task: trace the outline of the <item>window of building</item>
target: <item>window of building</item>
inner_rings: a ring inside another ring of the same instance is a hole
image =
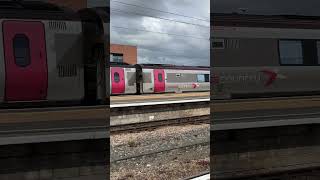
[[[14,56],[16,65],[20,66],[21,67],[25,67],[29,65],[30,65],[31,61],[30,55],[30,51],[29,40],[27,36],[23,34],[19,34],[15,36],[13,40],[13,44]]]
[[[121,82],[120,81],[120,76],[118,72],[115,72],[114,75],[114,81],[117,83]]]
[[[288,65],[296,65],[303,64],[303,56],[302,41],[296,40],[280,40],[279,42],[280,60],[281,64]]]
[[[113,62],[117,62],[122,63],[123,61],[123,54],[117,54],[113,53],[111,54],[110,55],[110,61]]]

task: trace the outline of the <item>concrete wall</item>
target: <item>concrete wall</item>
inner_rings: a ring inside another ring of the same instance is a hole
[[[112,44],[110,46],[110,53],[114,53],[123,54],[124,63],[125,62],[129,64],[137,64],[137,47],[133,46],[124,45]]]

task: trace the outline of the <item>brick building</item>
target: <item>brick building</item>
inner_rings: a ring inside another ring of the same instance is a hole
[[[113,62],[124,62],[130,64],[136,64],[137,62],[137,47],[135,46],[123,45],[115,44],[111,44],[110,47],[110,61]]]

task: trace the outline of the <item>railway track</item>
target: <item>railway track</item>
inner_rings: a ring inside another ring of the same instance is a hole
[[[110,132],[113,134],[123,133],[126,132],[126,133],[131,132],[138,132],[148,130],[152,130],[160,127],[177,125],[196,124],[210,123],[210,117],[209,115],[205,115],[203,116],[199,116],[186,118],[180,119],[173,119],[157,121],[147,122],[137,123],[120,125],[112,126],[110,128]]]
[[[171,148],[158,150],[150,152],[138,154],[137,155],[127,156],[119,158],[116,158],[110,161],[110,163],[114,163],[116,162],[128,160],[133,159],[141,158],[145,156],[150,156],[159,154],[176,150],[185,149],[200,146],[208,146],[210,145],[210,141],[203,141],[199,142],[191,143],[175,147]]]

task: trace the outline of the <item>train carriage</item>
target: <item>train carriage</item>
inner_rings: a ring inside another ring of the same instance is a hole
[[[209,91],[210,89],[209,80],[210,82],[210,75],[209,67],[185,66],[168,65],[158,64],[140,64],[136,65],[138,74],[137,79],[137,86],[138,92],[143,93],[166,93],[179,92],[202,91]]]
[[[11,104],[28,103],[33,106],[37,102],[43,104],[55,104],[57,103],[70,104],[92,101],[96,102],[106,98],[99,97],[98,92],[99,85],[94,84],[94,88],[88,88],[94,81],[87,81],[89,76],[97,79],[105,70],[105,63],[102,69],[98,67],[98,61],[103,62],[104,50],[98,45],[106,41],[99,36],[105,32],[102,25],[102,20],[98,22],[96,16],[100,16],[94,10],[84,10],[79,13],[50,4],[41,2],[9,1],[1,1],[0,4],[0,73],[0,103],[7,105]],[[95,39],[89,42],[85,35],[89,37]],[[94,71],[87,71],[91,67],[95,67]],[[95,56],[95,51],[99,51],[99,56]],[[90,11],[94,11],[93,13],[86,13]],[[94,19],[90,23],[89,19]],[[99,28],[100,33],[96,33]],[[105,49],[105,44],[103,44],[103,49]],[[94,17],[85,17],[89,15]],[[86,51],[88,48],[90,52]]]
[[[166,78],[166,92],[185,92],[208,91],[210,84],[209,86],[210,81],[209,80],[210,74],[208,68],[201,68],[187,69],[183,68],[181,69],[167,69],[165,70]]]
[[[319,72],[320,46],[320,17],[288,16],[274,16],[252,15],[226,14],[214,14],[214,27],[211,44],[212,49],[211,53],[213,69],[212,77],[213,81],[212,87],[217,98],[222,97],[230,98],[235,97],[287,96],[292,95],[319,94],[320,90],[320,86],[316,83],[320,80]]]
[[[1,58],[0,56],[1,80],[0,96],[2,100],[7,102],[26,101],[39,101],[52,100],[56,101],[63,100],[72,100],[81,99],[83,95],[83,68],[80,66],[82,57],[78,52],[72,51],[72,48],[76,50],[81,49],[81,19],[74,14],[63,10],[53,6],[47,6],[45,7],[34,4],[16,4],[8,2],[5,7],[9,6],[13,9],[1,9],[1,17],[0,21],[1,25],[0,32],[2,35],[0,40]],[[21,12],[15,14],[10,12],[18,9]],[[71,50],[67,54],[65,50]],[[3,3],[1,7],[5,8]],[[42,9],[36,9],[37,7]]]

